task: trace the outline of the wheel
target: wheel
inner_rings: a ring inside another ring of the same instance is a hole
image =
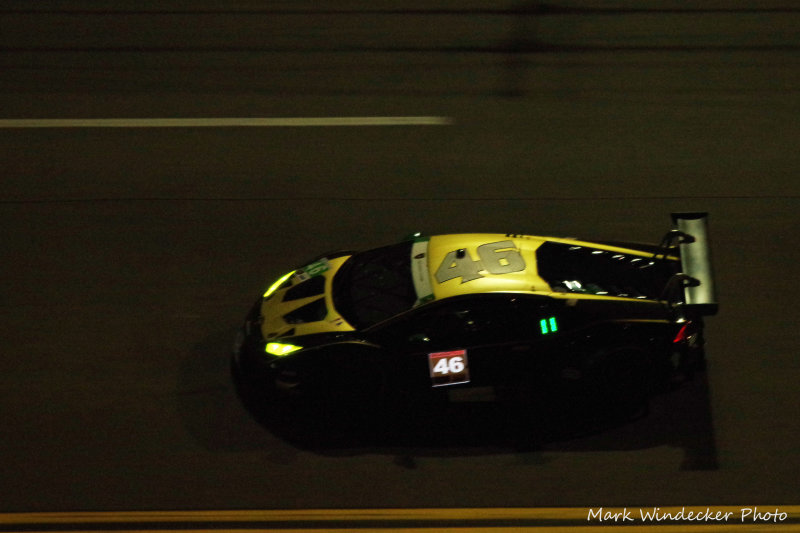
[[[241,367],[235,358],[231,356],[230,361],[230,370],[235,392],[245,410],[254,418],[261,422],[265,422],[270,411],[271,403],[273,396],[268,393],[269,389],[264,382],[256,380],[246,374]]]
[[[395,404],[390,372],[383,353],[375,349],[345,346],[327,354],[310,354],[309,363],[313,358],[313,363],[298,371],[303,408],[316,424],[332,428],[370,431],[379,428],[381,424],[390,419]]]

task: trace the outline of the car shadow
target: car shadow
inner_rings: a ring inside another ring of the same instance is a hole
[[[222,451],[269,449],[279,439],[285,448],[328,456],[355,456],[365,454],[393,455],[398,465],[414,468],[413,457],[543,452],[592,452],[636,450],[667,446],[683,450],[680,470],[714,470],[718,468],[707,373],[701,370],[682,385],[655,395],[645,410],[633,417],[570,404],[568,399],[557,400],[545,408],[510,402],[494,402],[470,399],[435,403],[418,402],[379,412],[367,409],[351,416],[331,418],[329,410],[316,409],[313,405],[297,408],[274,405],[259,395],[238,387],[230,371],[229,356],[234,329],[216,334],[196,345],[183,363],[177,397],[179,411],[186,429],[207,449]]]

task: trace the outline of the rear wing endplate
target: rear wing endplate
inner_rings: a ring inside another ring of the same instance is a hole
[[[682,234],[679,245],[682,273],[688,277],[688,283],[684,283],[683,291],[684,299],[684,308],[689,311],[703,315],[715,315],[718,310],[718,302],[716,296],[708,231],[708,212],[682,212],[671,214],[674,229]]]

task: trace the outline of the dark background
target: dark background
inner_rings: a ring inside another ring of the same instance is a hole
[[[752,505],[798,503],[800,472],[798,378],[798,146],[800,135],[800,13],[788,2],[686,2],[561,2],[557,11],[532,3],[439,0],[434,2],[187,2],[5,2],[0,9],[0,118],[451,116],[449,126],[159,129],[0,129],[0,333],[0,511],[371,507]],[[709,210],[721,311],[707,323],[709,369],[683,390],[660,396],[644,420],[591,434],[521,446],[500,422],[481,416],[445,421],[447,439],[414,434],[397,442],[348,442],[334,448],[291,439],[251,418],[235,396],[226,365],[234,331],[255,296],[288,267],[329,249],[361,249],[395,241],[410,232],[488,231],[655,241],[668,229],[671,210]]]

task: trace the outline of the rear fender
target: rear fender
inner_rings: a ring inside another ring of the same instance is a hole
[[[565,340],[565,346],[575,355],[583,354],[601,349],[607,346],[616,346],[622,344],[637,346],[655,353],[669,349],[675,327],[667,321],[660,321],[608,320],[606,321],[596,322],[585,327],[576,329],[569,333],[569,338]]]

